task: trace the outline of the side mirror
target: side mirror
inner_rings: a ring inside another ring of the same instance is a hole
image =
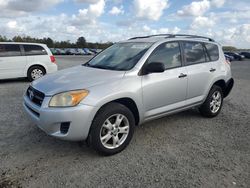
[[[145,68],[145,72],[148,73],[160,73],[165,71],[165,65],[163,63],[157,62],[154,62],[147,64]]]

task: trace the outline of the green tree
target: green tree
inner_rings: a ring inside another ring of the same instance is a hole
[[[83,37],[79,37],[77,40],[76,45],[78,48],[82,48],[87,47],[87,43],[85,38]]]
[[[12,38],[12,41],[17,42],[24,42],[22,37],[20,36],[16,36]]]
[[[49,48],[53,48],[54,46],[54,41],[50,38],[45,38],[43,39],[43,43],[45,43]]]
[[[7,42],[9,40],[5,37],[7,36],[1,36],[0,34],[0,42]]]
[[[236,47],[230,46],[223,46],[223,51],[236,51],[238,49]]]

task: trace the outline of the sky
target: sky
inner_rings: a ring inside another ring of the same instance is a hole
[[[189,0],[101,0],[0,0],[0,35],[10,38],[17,35],[26,36],[30,36],[38,38],[49,37],[56,41],[65,40],[76,41],[78,37],[83,36],[90,42],[115,42],[128,39],[132,37],[163,33],[196,34],[211,37],[223,45],[228,45],[235,46],[239,48],[250,48],[250,0],[199,0],[195,1]]]

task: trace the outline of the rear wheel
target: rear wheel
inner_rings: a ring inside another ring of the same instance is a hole
[[[90,144],[95,150],[101,154],[106,155],[112,155],[120,152],[126,148],[132,138],[134,130],[135,124],[134,116],[130,110],[125,106],[121,104],[117,103],[110,103],[100,109],[93,121],[90,132],[88,140]]]
[[[33,81],[45,75],[46,73],[45,69],[43,67],[39,66],[34,66],[30,68],[29,69],[27,75],[29,81]]]
[[[214,85],[210,91],[205,101],[199,109],[200,112],[203,116],[208,117],[214,117],[218,115],[222,107],[223,103],[223,94],[222,89],[218,86]]]

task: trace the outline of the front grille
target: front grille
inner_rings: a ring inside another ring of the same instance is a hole
[[[41,92],[37,90],[30,86],[27,90],[26,94],[29,99],[34,103],[39,106],[41,106],[45,96],[44,93]]]

